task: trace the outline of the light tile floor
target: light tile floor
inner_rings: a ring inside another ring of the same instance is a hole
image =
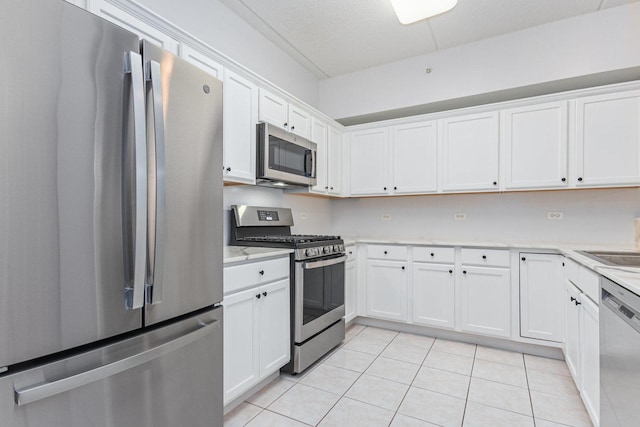
[[[565,363],[561,361],[481,346],[357,325],[348,328],[344,343],[303,374],[293,376],[284,374],[230,412],[224,419],[224,427],[267,427],[324,426],[357,427],[465,426],[516,427],[523,426],[552,427],[592,425]]]

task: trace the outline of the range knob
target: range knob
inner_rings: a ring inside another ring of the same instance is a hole
[[[304,253],[307,257],[313,256],[313,252],[312,249],[306,249]]]
[[[323,249],[323,253],[326,254],[330,253],[331,251],[331,247],[329,246],[325,246]]]
[[[340,246],[338,245],[334,245],[333,247],[333,251],[336,252],[340,252]]]

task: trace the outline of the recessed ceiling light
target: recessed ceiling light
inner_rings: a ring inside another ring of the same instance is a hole
[[[392,5],[401,24],[409,24],[443,13],[452,9],[457,4],[457,0],[390,0]]]

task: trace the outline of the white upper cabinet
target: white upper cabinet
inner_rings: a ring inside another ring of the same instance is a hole
[[[251,184],[255,184],[256,158],[256,126],[258,119],[258,87],[249,81],[226,69],[224,73],[223,96],[223,139],[224,143],[223,156],[223,172],[225,181],[231,181]]]
[[[629,185],[640,185],[640,90],[619,93],[578,98],[576,102],[576,120],[577,156],[576,185],[582,186]]]
[[[103,0],[91,0],[89,3],[89,11],[104,18],[109,21],[136,34],[140,37],[177,55],[179,43],[167,34],[155,27],[134,17],[125,11]]]
[[[328,154],[329,150],[328,143],[328,127],[326,123],[313,117],[311,120],[311,141],[317,144],[316,169],[316,185],[312,187],[312,191],[319,193],[324,193],[328,192],[328,172],[327,168],[328,162]]]
[[[502,110],[502,146],[504,155],[503,169],[505,176],[505,189],[552,188],[562,188],[568,186],[567,154],[568,150],[568,123],[567,102],[563,101],[510,109]]]
[[[180,49],[180,56],[200,68],[209,73],[220,80],[224,80],[224,69],[223,65],[217,62],[207,55],[187,45],[183,44]]]
[[[442,136],[441,141],[442,145],[443,191],[451,191],[498,190],[499,176],[499,120],[497,111],[442,119]]]
[[[374,195],[387,194],[388,190],[388,171],[389,165],[388,146],[389,132],[388,128],[379,128],[353,132],[350,136],[350,169],[351,195]]]
[[[393,151],[393,164],[392,171],[393,183],[392,193],[396,194],[437,192],[438,161],[437,154],[437,121],[429,121],[397,126],[392,127],[391,143]]]
[[[327,175],[328,179],[328,193],[332,195],[341,195],[343,187],[342,182],[343,174],[342,176],[343,156],[342,131],[334,127],[329,126],[328,137]]]
[[[309,112],[302,108],[294,104],[290,104],[287,100],[261,88],[259,102],[259,120],[274,125],[308,139],[311,137],[311,116]]]

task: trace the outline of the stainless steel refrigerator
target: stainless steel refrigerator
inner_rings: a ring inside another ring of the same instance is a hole
[[[61,0],[4,0],[0,20],[0,185],[0,423],[3,427],[174,426],[222,426],[222,191],[222,82],[164,50],[139,40],[137,36]]]

